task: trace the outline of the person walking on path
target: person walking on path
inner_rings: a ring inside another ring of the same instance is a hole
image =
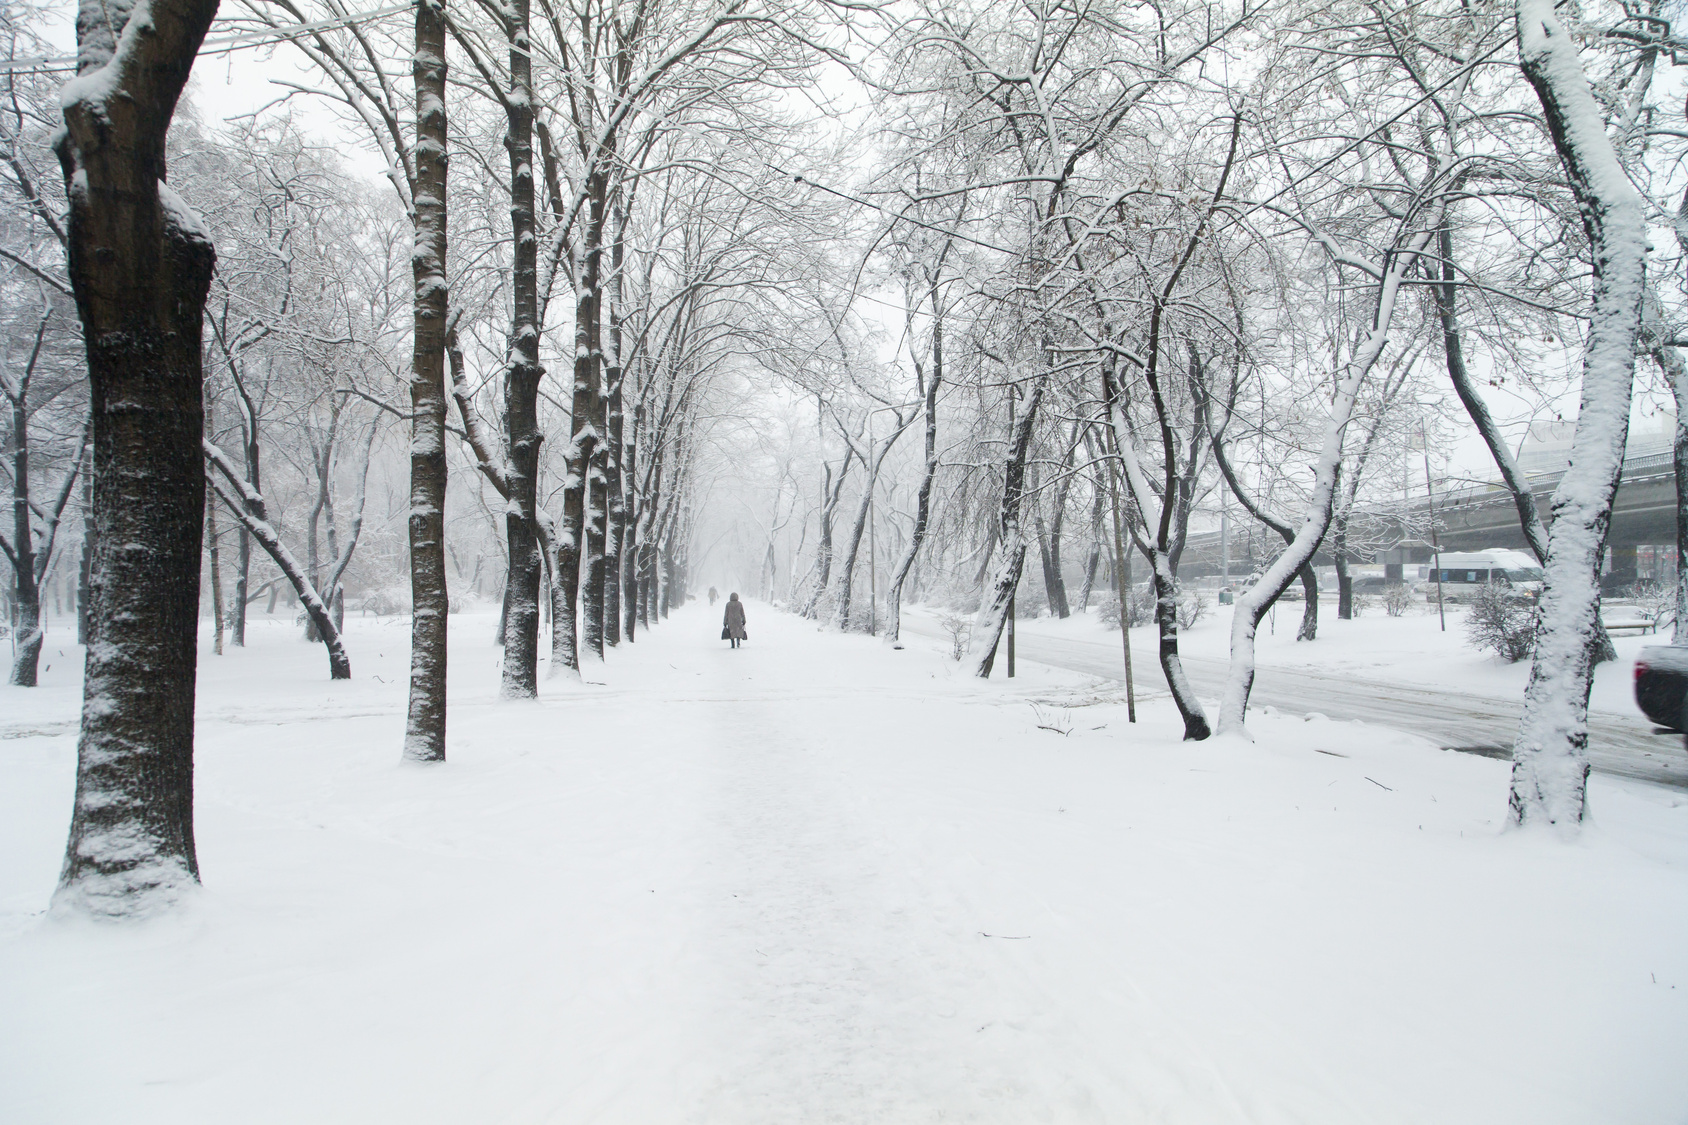
[[[736,649],[747,637],[745,626],[746,618],[743,604],[739,599],[738,593],[730,593],[725,609],[722,638],[730,640],[732,648]]]
[[[711,585],[708,590],[708,595],[709,604],[711,607],[715,604],[719,597],[717,589]]]

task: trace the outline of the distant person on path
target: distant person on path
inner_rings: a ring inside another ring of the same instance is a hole
[[[736,649],[747,637],[745,626],[746,618],[743,604],[739,599],[738,593],[730,594],[725,610],[722,638],[730,640],[732,648]]]
[[[712,586],[708,590],[708,596],[709,604],[711,607],[715,604],[719,597],[717,589]]]

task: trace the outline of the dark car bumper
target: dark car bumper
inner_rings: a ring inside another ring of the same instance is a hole
[[[1642,649],[1635,664],[1635,696],[1638,706],[1654,723],[1678,731],[1685,729],[1684,703],[1688,698],[1688,647],[1674,646],[1650,646]]]

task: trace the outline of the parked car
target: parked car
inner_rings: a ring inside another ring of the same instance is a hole
[[[1642,711],[1659,726],[1678,731],[1688,730],[1688,718],[1683,707],[1688,700],[1688,646],[1665,645],[1642,647],[1635,665],[1635,698]]]

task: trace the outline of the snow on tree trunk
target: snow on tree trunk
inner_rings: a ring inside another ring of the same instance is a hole
[[[537,695],[541,576],[543,567],[539,544],[536,489],[540,441],[537,408],[542,369],[539,364],[538,251],[535,221],[532,67],[529,39],[530,0],[511,0],[508,10],[510,90],[506,103],[506,145],[510,164],[512,240],[510,363],[505,386],[505,420],[509,451],[506,533],[508,555],[506,613],[500,694],[505,698],[532,698]]]
[[[1553,495],[1536,645],[1514,755],[1509,808],[1513,823],[1579,824],[1586,810],[1587,704],[1592,678],[1591,650],[1598,623],[1600,566],[1626,443],[1638,329],[1644,292],[1647,239],[1641,201],[1620,165],[1569,33],[1558,20],[1551,0],[1519,0],[1517,11],[1519,53],[1525,75],[1537,92],[1551,136],[1580,209],[1592,256],[1592,285],[1581,394],[1569,465]]]
[[[1002,555],[1002,562],[977,633],[981,639],[980,654],[975,673],[980,678],[989,678],[993,669],[995,657],[1022,571],[1028,545],[1021,524],[1021,511],[1024,489],[1026,465],[1033,430],[1047,381],[1047,373],[1035,382],[1011,438],[1009,455],[1005,467],[1004,488],[998,524]]]
[[[443,0],[416,0],[413,76],[416,105],[413,278],[413,351],[411,377],[411,485],[408,524],[413,609],[410,683],[403,757],[411,762],[444,761],[446,728],[447,639],[449,607],[444,549],[444,508],[446,488],[445,377],[448,289],[446,273],[447,223],[446,9]]]
[[[1246,709],[1255,674],[1255,638],[1260,620],[1302,569],[1310,563],[1328,529],[1334,513],[1345,433],[1359,389],[1384,350],[1403,279],[1414,269],[1441,221],[1440,214],[1432,215],[1426,228],[1409,238],[1404,246],[1385,258],[1388,263],[1377,283],[1372,325],[1360,346],[1351,354],[1331,405],[1305,516],[1294,536],[1254,585],[1237,597],[1233,613],[1230,668],[1219,714],[1219,733],[1246,736]]]
[[[27,370],[19,377],[16,388],[6,383],[5,389],[12,406],[12,424],[9,436],[13,490],[13,546],[5,551],[14,573],[15,619],[14,661],[8,683],[17,686],[36,687],[38,661],[43,639],[40,626],[40,597],[37,579],[38,570],[29,483],[28,390],[47,324],[43,317]]]
[[[622,470],[624,427],[623,385],[625,376],[622,327],[624,293],[623,276],[625,252],[625,217],[619,198],[612,212],[615,234],[612,242],[609,320],[610,351],[606,373],[606,441],[604,469],[607,504],[607,524],[603,571],[604,575],[603,640],[610,647],[618,646],[622,637],[623,564],[627,528],[626,515],[626,486]]]
[[[1171,692],[1185,724],[1185,740],[1204,740],[1212,733],[1201,704],[1183,671],[1178,646],[1176,611],[1176,576],[1167,535],[1176,520],[1161,505],[1144,474],[1126,411],[1125,403],[1110,359],[1103,363],[1103,397],[1132,503],[1145,520],[1151,512],[1162,511],[1162,518],[1153,522],[1156,541],[1144,548],[1149,559],[1156,596],[1156,620],[1159,637],[1159,661]],[[1165,503],[1169,509],[1177,500],[1169,488]],[[1121,614],[1128,612],[1122,599]]]
[[[208,485],[269,555],[294,588],[328,654],[331,680],[349,679],[351,675],[349,660],[342,643],[338,626],[328,606],[310,581],[306,570],[300,567],[267,520],[265,504],[261,495],[252,490],[238,475],[233,465],[218,448],[206,440],[204,446],[209,463],[207,467]],[[221,472],[223,480],[212,475],[214,469]]]
[[[202,319],[216,254],[198,218],[165,183],[165,140],[173,111],[217,6],[215,0],[141,0],[135,3],[83,1],[77,14],[78,74],[60,94],[66,127],[56,142],[69,196],[68,266],[87,351],[93,433],[93,518],[95,533],[88,645],[74,807],[55,908],[109,916],[139,916],[169,905],[198,882],[193,817],[194,711],[200,564],[205,496],[200,447],[203,424]]]
[[[620,569],[624,594],[623,615],[623,632],[629,643],[635,640],[639,614],[639,531],[641,514],[639,494],[637,490],[638,448],[641,428],[642,406],[635,404],[633,430],[624,447],[625,465],[623,471],[626,483],[627,495]]]
[[[580,260],[576,265],[575,350],[573,368],[571,440],[566,457],[562,523],[558,545],[558,588],[553,596],[553,645],[552,674],[579,673],[583,633],[583,626],[590,617],[588,610],[597,600],[588,589],[591,577],[587,528],[589,516],[588,480],[599,435],[596,426],[599,391],[598,310],[603,222],[603,171],[594,167],[588,174],[590,203]]]

